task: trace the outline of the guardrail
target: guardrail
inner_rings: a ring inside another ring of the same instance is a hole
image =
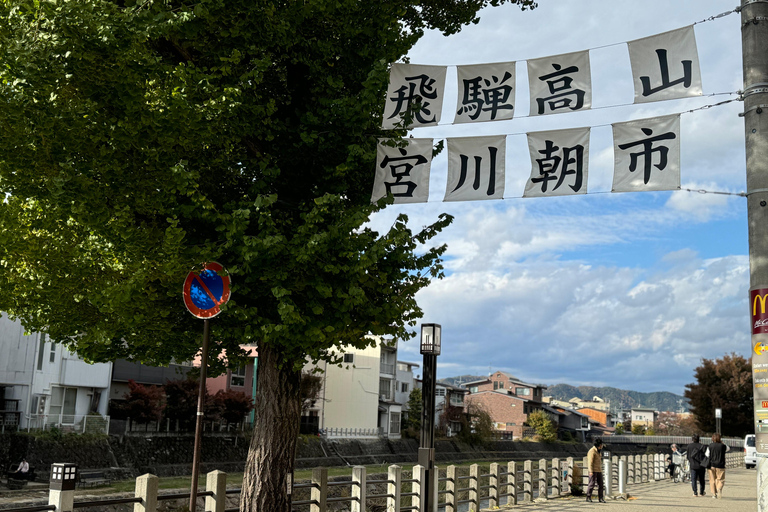
[[[468,504],[470,511],[526,503],[541,499],[554,499],[571,494],[574,488],[585,489],[588,481],[586,457],[579,459],[572,458],[490,464],[482,467],[476,463],[467,467],[450,466],[433,472],[438,496],[438,506],[448,512],[457,512],[460,505]],[[398,465],[390,465],[385,478],[368,478],[366,466],[355,466],[349,479],[329,481],[327,468],[314,468],[309,482],[295,483],[292,488],[292,509],[296,512],[327,512],[339,504],[348,504],[350,512],[364,512],[369,507],[383,508],[392,512],[414,511],[424,512],[425,468],[416,464],[410,471]],[[50,491],[49,504],[3,510],[3,512],[40,512],[44,511],[71,512],[75,510],[121,504],[134,504],[134,512],[157,512],[159,500],[188,500],[189,493],[158,494],[158,476],[144,475],[136,479],[135,497],[82,501],[74,502],[74,490]],[[665,454],[613,456],[603,466],[611,472],[605,476],[606,491],[614,495],[627,491],[628,487],[646,484],[669,479],[666,469]],[[207,474],[205,491],[198,492],[198,498],[205,498],[204,508],[205,512],[236,512],[238,508],[227,508],[227,498],[240,494],[240,489],[227,489],[227,475],[219,470]],[[743,466],[743,456],[738,453],[727,453],[726,465],[730,468]],[[581,481],[575,481],[574,475],[581,473]]]
[[[33,414],[27,416],[27,431],[34,430],[50,430],[54,428],[58,429],[64,432],[81,433],[109,433],[109,429],[110,417],[96,414],[83,414],[71,415],[63,414],[53,415],[49,414],[43,415],[37,415]]]
[[[691,436],[658,436],[636,435],[614,435],[602,438],[606,444],[661,444],[672,445],[670,444],[686,445],[692,442]],[[734,448],[744,448],[744,438],[722,438],[722,442],[727,445]],[[711,444],[711,437],[700,437],[700,444]]]

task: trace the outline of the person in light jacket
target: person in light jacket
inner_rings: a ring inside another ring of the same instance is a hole
[[[605,504],[604,495],[604,486],[602,468],[602,462],[601,451],[603,443],[599,437],[594,440],[594,446],[588,451],[587,458],[587,462],[589,477],[586,501],[592,503],[592,493],[596,484],[598,488],[598,501]]]
[[[712,443],[707,447],[706,454],[710,460],[709,474],[711,491],[714,499],[722,498],[722,493],[725,477],[726,458],[725,454],[729,451],[729,447],[721,442],[721,436],[718,432],[712,435]]]

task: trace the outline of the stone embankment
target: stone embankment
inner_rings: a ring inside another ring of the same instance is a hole
[[[76,463],[80,469],[96,469],[105,471],[114,479],[132,478],[147,473],[163,476],[187,475],[191,469],[194,442],[192,435],[160,435],[151,433],[139,435],[117,436],[68,435],[59,437],[50,436],[40,437],[19,433],[0,435],[0,466],[5,468],[24,457],[37,469],[38,481],[47,481],[50,465],[55,462]],[[365,465],[416,464],[419,443],[414,440],[330,440],[302,436],[297,446],[296,467],[301,468]],[[454,440],[439,440],[435,443],[437,464],[472,460],[515,461],[573,457],[584,457],[590,445],[579,443],[554,443],[550,444],[514,441],[494,441],[481,446],[470,446]],[[202,444],[202,457],[201,470],[205,472],[217,469],[227,472],[239,472],[243,470],[250,440],[240,435],[207,433]],[[665,445],[611,445],[612,452],[617,455],[640,454],[667,450]]]

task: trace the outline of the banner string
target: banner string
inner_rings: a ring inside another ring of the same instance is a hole
[[[660,190],[655,192],[690,192],[702,194],[711,194],[732,196],[747,197],[746,192],[733,192],[715,191],[700,189],[682,188],[678,189]],[[571,194],[558,197],[574,197],[588,195],[627,193],[635,193],[639,191],[629,192],[615,192],[611,190],[602,190],[598,191],[591,191],[581,194]],[[499,200],[526,199],[539,199],[539,197],[528,197],[520,195],[508,196],[506,195]],[[446,202],[441,200],[439,201],[427,201],[430,202]],[[551,196],[555,198],[559,196]],[[471,202],[469,201],[461,201],[464,202]]]
[[[692,109],[664,115],[686,114],[708,109],[724,105],[733,102],[741,100],[741,91],[729,92],[714,93],[700,96],[702,97],[710,97],[726,95],[739,95],[739,97],[722,101],[717,103],[705,105]],[[441,123],[431,126],[413,126],[411,130],[419,129],[461,125],[467,126],[474,123]],[[636,105],[635,103],[627,103],[625,104],[612,105],[582,110],[581,112],[587,112],[590,110],[596,110]],[[522,119],[534,117],[548,117],[546,116],[537,116],[526,115],[503,121],[512,121],[516,119]],[[616,123],[604,123],[606,124],[591,125],[588,127],[593,128],[611,126]],[[503,135],[509,136],[524,135],[528,132],[514,132],[516,133],[496,134]],[[436,139],[446,139],[452,137],[432,137]],[[483,121],[486,122],[500,122],[498,121]],[[568,112],[562,114],[568,114]]]

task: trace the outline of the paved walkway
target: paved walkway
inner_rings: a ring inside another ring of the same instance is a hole
[[[744,469],[727,469],[722,499],[711,498],[708,479],[706,483],[706,496],[694,497],[690,483],[674,483],[669,480],[645,484],[629,486],[630,499],[608,499],[606,504],[597,503],[595,498],[595,503],[586,503],[584,497],[571,497],[524,505],[501,507],[502,510],[511,510],[523,512],[554,511],[588,512],[595,511],[609,512],[648,511],[674,511],[681,512],[688,510],[695,512],[721,511],[734,512],[757,512],[757,492],[756,471]]]

